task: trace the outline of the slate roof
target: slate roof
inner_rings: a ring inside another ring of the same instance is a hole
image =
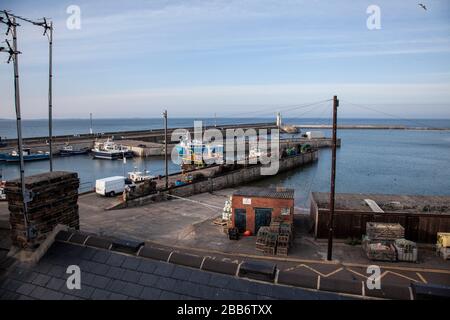
[[[272,198],[285,199],[294,199],[294,189],[286,188],[270,188],[248,187],[243,187],[233,193],[233,195],[237,196],[254,197]]]
[[[343,299],[344,297],[338,294],[307,290],[295,287],[278,285],[245,279],[240,277],[201,270],[171,263],[129,255],[123,253],[64,242],[56,241],[38,264],[30,268],[22,265],[9,266],[0,277],[0,299],[40,299],[49,300],[97,299],[101,300],[112,299],[116,300],[129,299],[220,299],[224,300],[263,299]],[[68,265],[78,265],[81,270],[81,290],[67,290],[66,282],[68,275],[66,271]]]

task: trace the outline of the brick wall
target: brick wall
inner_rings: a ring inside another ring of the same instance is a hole
[[[29,225],[33,230],[35,236],[31,239],[27,239],[26,230],[23,211],[24,211],[20,180],[7,181],[5,189],[10,213],[11,234],[13,245],[23,249],[31,250],[37,248],[45,240],[47,235],[59,224],[65,225],[75,229],[79,229],[79,221],[78,204],[77,206],[79,181],[77,173],[57,171],[26,177],[25,182],[27,191],[31,192],[31,201],[27,204]]]
[[[255,208],[269,208],[273,209],[271,218],[273,222],[273,220],[278,217],[282,217],[283,220],[293,222],[294,206],[294,199],[263,198],[257,197],[249,197],[239,196],[233,195],[232,202],[232,225],[235,226],[235,209],[246,209],[246,229],[251,231],[254,235],[255,231]],[[290,215],[281,215],[282,208],[290,208]],[[251,198],[251,204],[244,204],[243,201],[244,198]]]

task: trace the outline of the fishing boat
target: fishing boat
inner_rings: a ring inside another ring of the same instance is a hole
[[[128,172],[128,178],[134,182],[136,183],[141,182],[155,178],[155,176],[149,174],[150,172],[146,170],[144,171],[137,171],[137,168],[135,167],[133,172]]]
[[[224,148],[223,145],[215,144],[208,144],[198,140],[192,140],[182,139],[176,147],[177,154],[182,159],[182,163],[198,165],[210,164],[217,163],[223,161],[223,152]]]
[[[133,157],[133,152],[127,148],[121,145],[115,143],[109,139],[104,142],[95,142],[94,148],[91,150],[94,158],[100,159],[117,160],[115,159],[129,158]]]
[[[46,160],[50,158],[50,156],[49,152],[38,151],[37,153],[32,153],[30,148],[24,148],[23,151],[23,157],[24,161],[29,161]],[[17,151],[13,151],[9,154],[3,155],[3,160],[9,162],[19,162],[20,160],[20,156],[18,152]]]
[[[59,155],[62,156],[66,156],[79,155],[86,154],[89,152],[89,148],[81,148],[77,149],[72,145],[66,144],[63,148],[59,150]]]

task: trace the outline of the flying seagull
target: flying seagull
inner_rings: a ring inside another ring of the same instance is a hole
[[[421,3],[417,4],[425,10],[427,10],[427,7],[423,4]]]

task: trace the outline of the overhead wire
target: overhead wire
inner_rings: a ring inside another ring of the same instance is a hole
[[[365,110],[369,110],[378,113],[388,116],[392,118],[409,122],[416,125],[421,125],[419,126],[426,128],[441,129],[443,128],[433,126],[431,125],[422,123],[415,120],[401,117],[390,113],[375,109],[375,108],[360,104],[350,102],[345,100],[344,101],[340,100],[343,102],[360,108]]]
[[[312,176],[306,189],[308,194],[310,194],[317,175],[318,170],[318,165],[315,165],[313,171]],[[320,116],[323,116],[328,111],[331,113],[332,113],[332,108],[328,109],[329,106],[327,105],[326,104],[323,110],[320,114]],[[331,116],[329,117],[324,118],[325,121],[323,122],[328,122],[328,124],[331,124],[332,114],[329,115]],[[307,207],[308,197],[305,197],[305,199],[303,203],[303,205],[305,208]]]
[[[232,116],[251,115],[255,115],[255,113],[259,113],[256,115],[272,114],[275,112],[288,111],[298,109],[307,108],[314,105],[329,101],[331,101],[331,99],[326,99],[328,100],[324,100],[302,104],[296,104],[288,105],[280,107],[273,107],[261,109],[262,110],[249,111],[238,113],[226,113],[221,115],[224,116]]]

